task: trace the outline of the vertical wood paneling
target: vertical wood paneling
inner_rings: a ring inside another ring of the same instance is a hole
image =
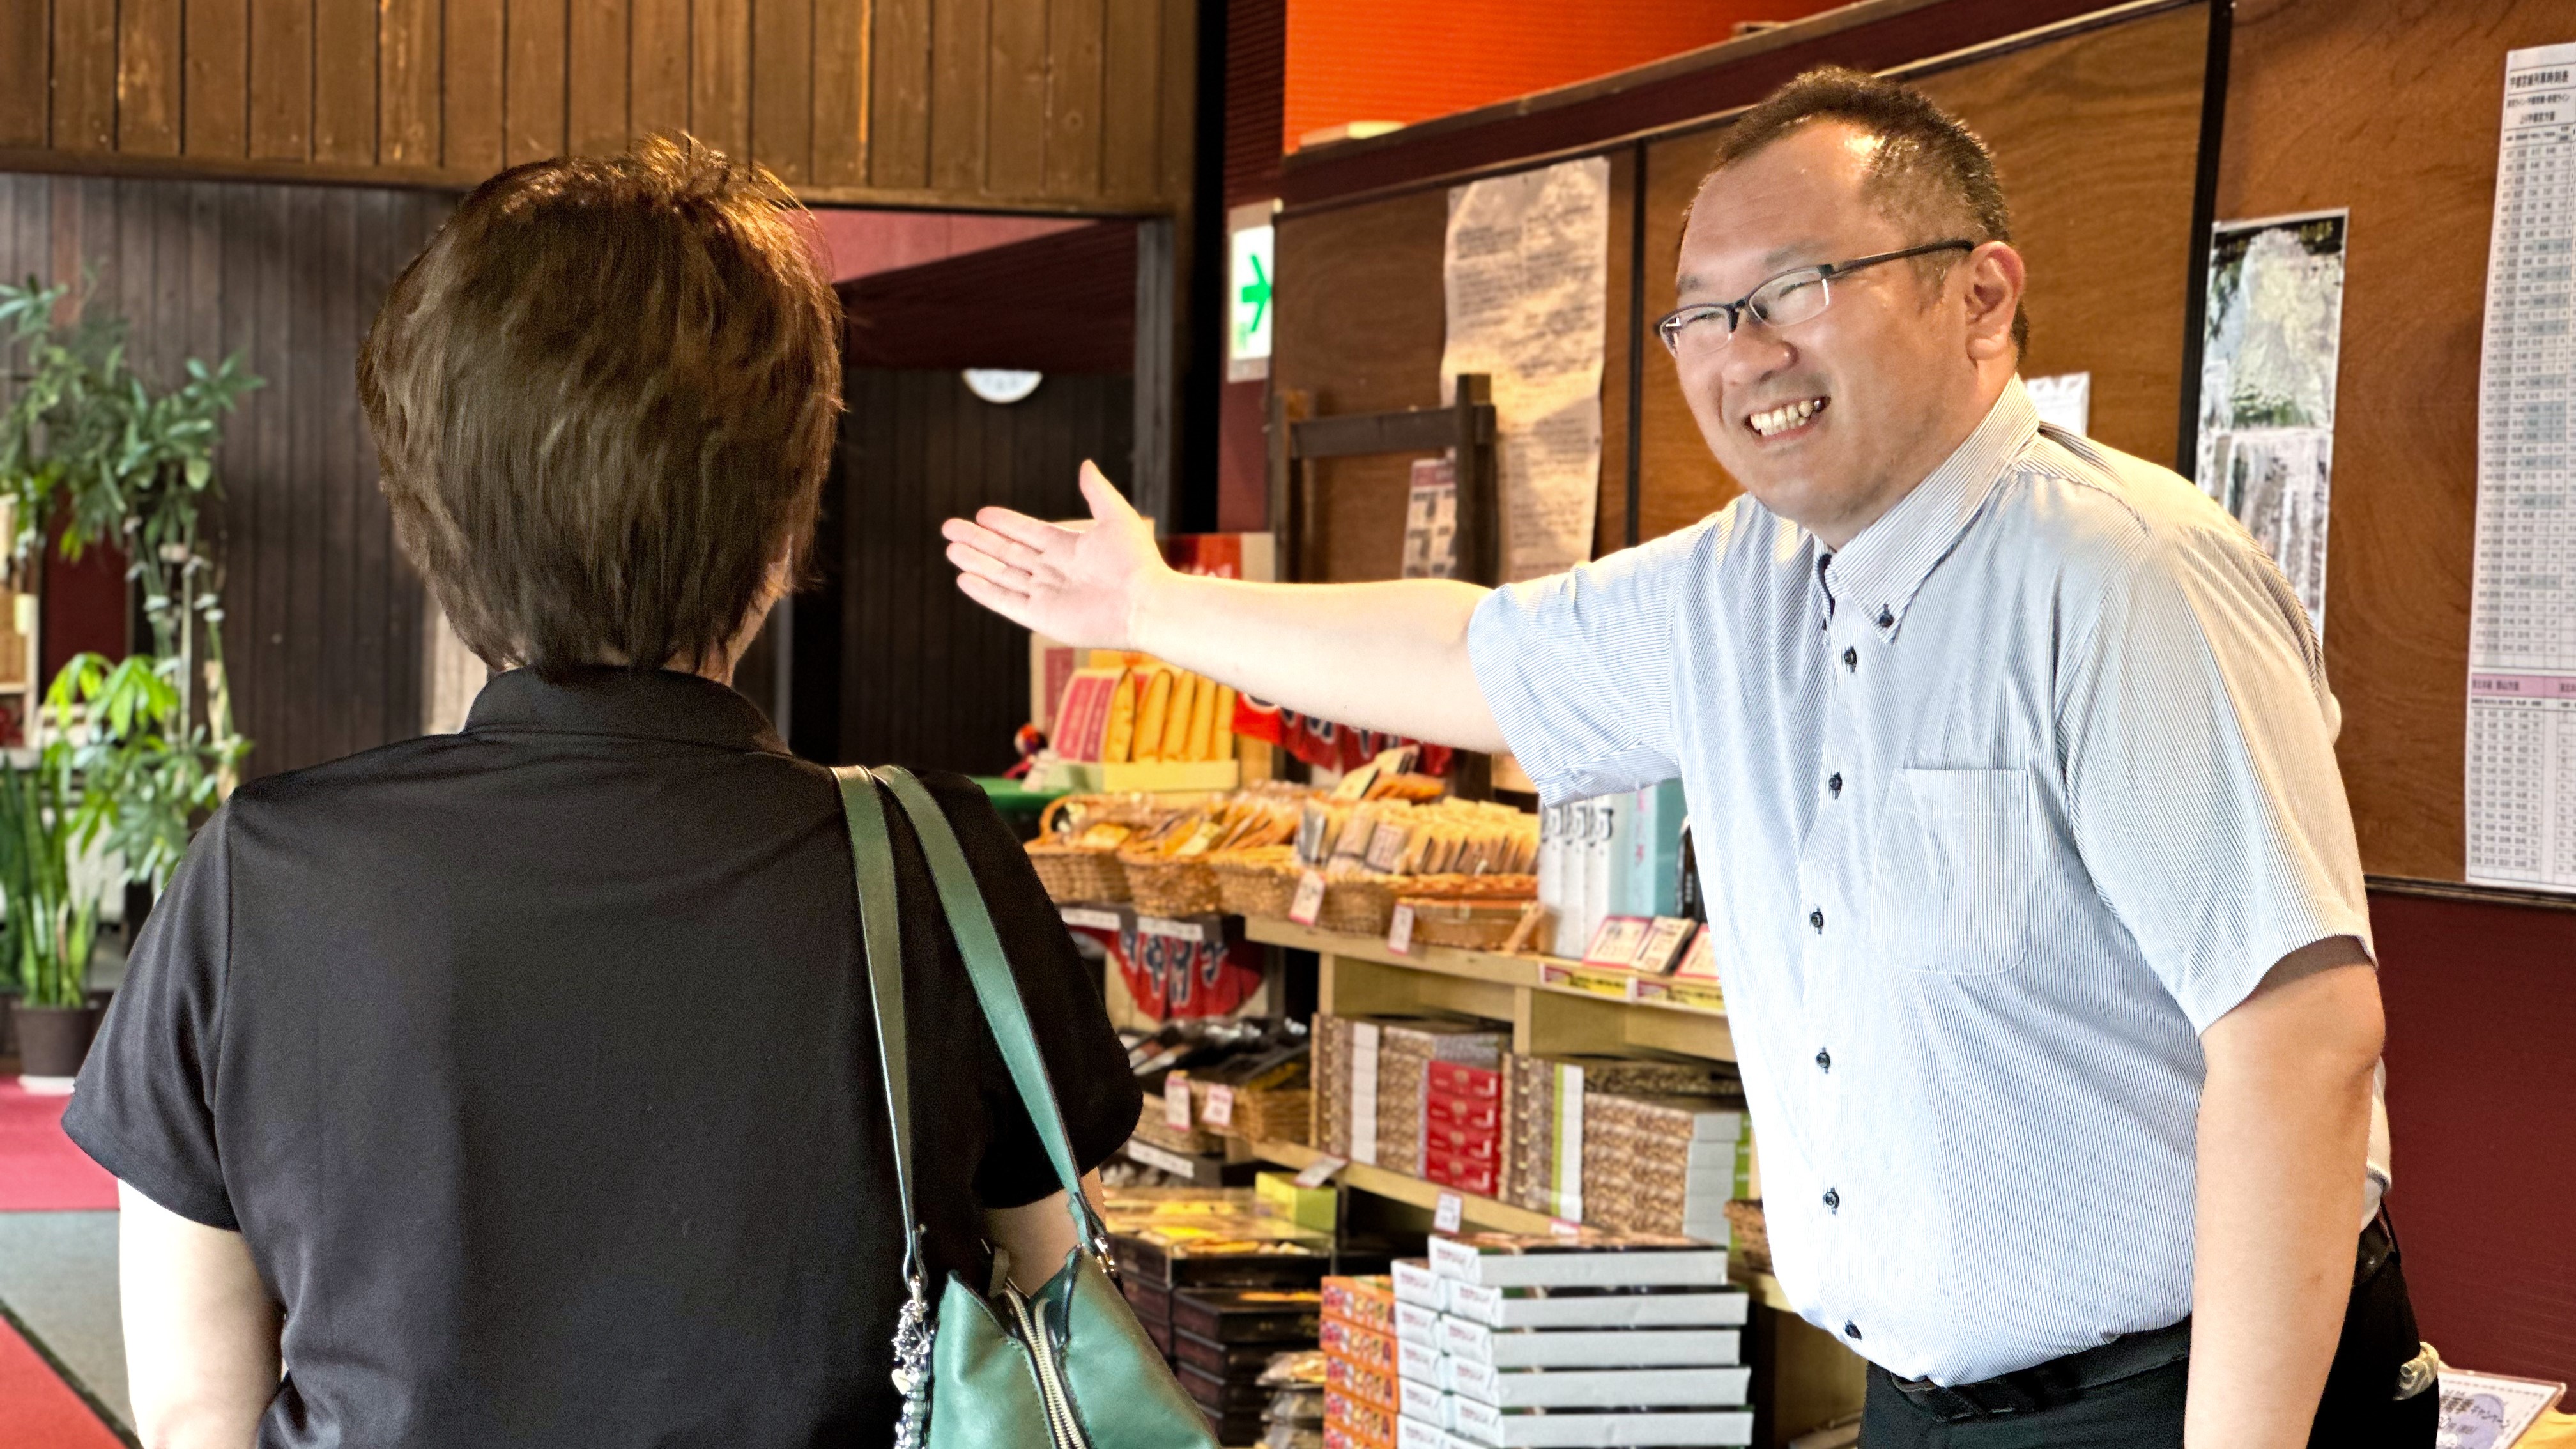
[[[505,110],[505,164],[514,165],[561,154],[565,149],[567,118],[566,28],[567,16],[564,0],[508,0],[506,7]]]
[[[1099,190],[1102,170],[1101,137],[1104,32],[1106,21],[1103,0],[1052,0],[1045,6],[1049,29],[1044,189],[1050,195],[1075,196],[1095,194]]]
[[[630,16],[628,0],[571,0],[568,29],[568,149],[578,154],[610,155],[626,148],[629,137]]]
[[[813,167],[816,66],[816,0],[758,0],[752,12],[750,92],[751,116],[750,155],[786,182],[801,187],[811,179]]]
[[[501,0],[445,0],[445,16],[442,154],[444,166],[478,177],[495,172],[505,164],[504,127],[505,24]]]
[[[249,147],[253,159],[303,161],[311,156],[313,56],[313,14],[311,0],[250,0]]]
[[[991,12],[988,56],[990,95],[985,185],[988,190],[1008,194],[1035,194],[1044,188],[1047,110],[1047,12],[1045,6],[998,0]]]
[[[1158,91],[1161,115],[1156,162],[1160,181],[1158,194],[1178,207],[1191,195],[1196,120],[1197,16],[1194,0],[1161,0],[1163,27]]]
[[[877,187],[918,188],[928,184],[931,119],[932,0],[874,0],[870,110],[869,180]]]
[[[441,164],[442,29],[444,17],[442,0],[378,0],[380,12],[378,69],[382,165],[427,168]]]
[[[358,632],[378,620],[363,607],[359,583],[359,490],[353,485],[364,473],[355,389],[342,384],[307,400],[318,415],[318,513],[323,543],[319,581],[311,596],[319,612],[310,621],[316,680],[353,681],[357,668]],[[362,326],[358,319],[360,211],[370,193],[331,187],[322,196],[321,230],[324,241],[320,273],[306,292],[317,316],[317,337],[306,351],[331,360],[354,353]],[[321,690],[317,753],[329,759],[350,753],[356,746],[354,690],[344,687]]]
[[[822,186],[853,186],[865,183],[868,108],[869,24],[872,8],[868,0],[818,0],[814,12],[814,77],[812,181]]]
[[[182,88],[182,150],[188,155],[235,159],[248,155],[249,58],[249,0],[185,0],[184,20],[185,54]]]
[[[40,147],[48,144],[51,52],[51,17],[46,5],[27,3],[0,4],[0,145]]]
[[[929,102],[929,166],[926,184],[943,190],[972,193],[984,190],[984,166],[990,118],[988,112],[991,0],[932,0]]]
[[[117,12],[117,150],[128,154],[163,156],[176,154],[180,150],[182,32],[179,0],[120,0]]]
[[[313,156],[318,162],[365,165],[377,162],[378,116],[377,102],[379,38],[375,6],[319,0],[314,7]]]
[[[689,0],[631,0],[630,123],[634,137],[687,130],[689,122]]]
[[[326,442],[327,407],[308,405],[292,411],[289,433],[289,471],[284,481],[288,512],[285,542],[290,560],[284,593],[285,646],[280,657],[290,679],[320,679],[324,639],[323,579],[328,566],[327,472],[333,461]],[[283,299],[288,310],[291,349],[281,381],[297,399],[318,399],[326,377],[327,338],[321,326],[321,299],[315,291],[330,280],[331,237],[323,210],[331,194],[319,188],[296,188],[287,200],[293,268]],[[275,739],[294,758],[327,758],[318,708],[287,708]]]
[[[1151,192],[1158,182],[1158,73],[1167,60],[1161,53],[1161,18],[1157,0],[1105,0],[1100,185],[1104,191],[1134,195]]]
[[[700,139],[736,158],[750,154],[751,48],[751,0],[692,0],[690,44],[690,128]]]
[[[115,0],[53,0],[53,146],[74,151],[112,151],[115,143],[116,58],[118,31]]]

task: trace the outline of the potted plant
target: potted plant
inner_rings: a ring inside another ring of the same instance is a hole
[[[200,506],[217,494],[213,462],[223,415],[260,382],[231,358],[214,368],[189,358],[184,383],[159,390],[127,367],[125,321],[93,307],[72,324],[56,321],[68,289],[0,285],[0,344],[21,358],[0,424],[0,501],[15,524],[7,558],[31,573],[50,533],[70,560],[102,541],[122,547],[152,635],[152,649],[117,662],[87,653],[65,664],[26,723],[41,748],[0,762],[0,973],[14,974],[22,994],[16,1013],[23,1074],[65,1086],[85,1053],[94,1016],[88,1009],[87,970],[97,934],[99,900],[75,882],[72,861],[95,847],[116,861],[127,878],[162,886],[183,855],[195,821],[229,792],[248,744],[233,730],[221,650],[219,577],[199,546]]]

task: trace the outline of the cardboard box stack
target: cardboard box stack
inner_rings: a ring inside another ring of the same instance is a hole
[[[1742,1330],[1750,1307],[1746,1295],[1727,1286],[1727,1253],[1676,1237],[1587,1231],[1569,1236],[1445,1235],[1432,1238],[1428,1263],[1399,1262],[1395,1277],[1400,1449],[1555,1449],[1559,1446],[1738,1446],[1751,1445],[1750,1370],[1742,1365]]]
[[[1202,1288],[1172,1290],[1171,1305],[1174,1366],[1182,1385],[1208,1415],[1221,1445],[1249,1445],[1261,1439],[1265,1429],[1264,1411],[1274,1394],[1261,1378],[1275,1355],[1315,1346],[1319,1336],[1321,1292],[1313,1288]]]
[[[1321,1298],[1318,1285],[1331,1261],[1331,1238],[1279,1215],[1262,1213],[1251,1190],[1127,1189],[1115,1191],[1101,1203],[1120,1286],[1146,1332],[1170,1360],[1182,1384],[1205,1409],[1224,1444],[1250,1444],[1263,1435],[1263,1409],[1272,1396],[1258,1381],[1275,1354],[1316,1345]]]
[[[1497,1070],[1509,1043],[1509,1031],[1494,1024],[1466,1019],[1406,1017],[1341,1017],[1318,1013],[1313,1025],[1315,1114],[1313,1142],[1328,1154],[1414,1176],[1426,1175],[1426,1111],[1430,1103],[1434,1063]],[[1456,1136],[1444,1134],[1441,1141],[1456,1142]]]
[[[1500,1197],[1514,1205],[1579,1222],[1602,1209],[1586,1195],[1590,1118],[1586,1103],[1595,1094],[1625,1097],[1740,1098],[1740,1086],[1730,1069],[1711,1063],[1580,1055],[1510,1055],[1504,1070],[1504,1135]],[[1622,1111],[1603,1118],[1613,1137],[1604,1160],[1620,1160],[1622,1177],[1603,1175],[1595,1180],[1608,1189],[1630,1171],[1623,1164],[1636,1153],[1641,1120]],[[1670,1147],[1649,1150],[1658,1172],[1669,1172]],[[1655,1122],[1670,1128],[1676,1119],[1656,1118]]]
[[[1324,1449],[1390,1449],[1399,1412],[1393,1288],[1386,1277],[1331,1277],[1324,1280],[1320,1342],[1326,1361]]]
[[[1425,1100],[1423,1176],[1433,1182],[1485,1197],[1499,1196],[1502,1164],[1502,1072],[1500,1064],[1489,1067],[1451,1061],[1435,1061],[1429,1066]]]
[[[1724,1204],[1744,1194],[1748,1169],[1744,1105],[1740,1095],[1681,1097],[1599,1092],[1586,1094],[1582,1180],[1591,1222],[1614,1228],[1683,1235],[1725,1245],[1731,1234]]]

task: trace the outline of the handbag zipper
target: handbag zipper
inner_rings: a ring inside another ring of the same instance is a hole
[[[1057,1371],[1051,1347],[1038,1313],[1015,1286],[1006,1282],[1002,1291],[1030,1354],[1039,1383],[1042,1400],[1056,1449],[1089,1449]]]

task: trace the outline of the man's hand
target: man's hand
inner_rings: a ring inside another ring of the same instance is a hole
[[[2373,1082],[2384,1034],[2376,974],[2357,940],[2337,936],[2285,956],[2254,994],[2210,1026],[2201,1038],[2208,1068],[2199,1121],[2196,1262],[2186,1442],[2193,1449],[2300,1449],[2307,1444],[2349,1298],[2362,1209]]]
[[[949,560],[960,570],[959,588],[976,602],[1031,630],[1068,642],[1106,648],[1134,646],[1139,598],[1156,580],[1172,574],[1156,543],[1153,528],[1088,460],[1081,467],[1080,486],[1094,516],[1088,527],[1051,524],[997,506],[979,510],[974,521],[950,518],[943,526]]]

